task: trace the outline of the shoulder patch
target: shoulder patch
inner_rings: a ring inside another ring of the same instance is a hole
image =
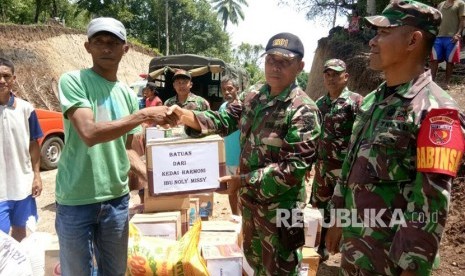
[[[432,109],[423,121],[417,139],[417,170],[421,172],[440,173],[449,175],[455,177],[463,155],[465,143],[463,134],[461,128],[458,110],[443,108],[441,109]]]

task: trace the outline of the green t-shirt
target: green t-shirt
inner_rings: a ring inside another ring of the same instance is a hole
[[[130,166],[125,147],[127,135],[138,132],[140,127],[134,129],[123,136],[109,142],[102,143],[89,147],[83,142],[67,117],[67,111],[71,108],[90,108],[93,112],[95,122],[113,121],[129,115],[139,110],[136,96],[127,85],[121,82],[111,82],[105,79],[90,69],[83,70],[66,73],[61,76],[59,83],[59,95],[62,111],[64,115],[65,145],[60,159],[56,181],[56,199],[59,204],[68,205],[79,205],[90,204],[110,200],[124,195],[129,192],[128,183],[128,173]]]
[[[442,20],[439,29],[438,37],[451,37],[455,35],[459,30],[459,23],[461,17],[465,16],[465,3],[461,0],[456,0],[452,6],[445,1],[439,4],[438,7],[442,15]]]

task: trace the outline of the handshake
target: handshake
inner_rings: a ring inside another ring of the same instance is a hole
[[[201,128],[199,122],[195,118],[195,114],[190,110],[184,109],[176,105],[168,107],[164,106],[160,106],[145,108],[140,111],[144,111],[148,112],[153,118],[149,123],[155,123],[165,128],[172,127],[176,126],[180,124],[187,126],[200,132]],[[237,194],[238,190],[245,185],[245,180],[239,175],[228,175],[219,178],[219,182],[222,184],[225,184],[226,189],[218,192],[224,194],[234,195]]]
[[[185,125],[191,127],[195,129],[200,129],[200,127],[195,119],[195,117],[192,111],[182,108],[177,105],[174,105],[169,107],[165,106],[161,106],[149,107],[143,109],[139,111],[144,117],[144,123],[155,124],[161,126],[165,128],[174,127],[180,125]]]

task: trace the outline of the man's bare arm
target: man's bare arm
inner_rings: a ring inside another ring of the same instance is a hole
[[[168,107],[162,106],[157,106],[142,109],[135,113],[117,120],[104,122],[95,122],[92,110],[88,108],[72,108],[66,113],[69,119],[83,141],[90,147],[97,144],[113,140],[123,135],[139,125],[143,122],[150,121],[160,125],[175,125],[176,121],[173,116],[167,116]]]
[[[30,141],[29,151],[31,158],[31,160],[34,176],[32,185],[32,189],[31,193],[33,197],[36,197],[40,195],[42,190],[42,182],[40,174],[40,148],[37,140],[32,140],[34,141]]]

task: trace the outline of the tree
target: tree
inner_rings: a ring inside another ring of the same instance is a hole
[[[207,0],[198,0],[194,1],[190,0],[169,0],[168,19],[169,54],[195,54],[218,58],[225,60],[230,59],[230,43],[228,35],[222,29],[221,23],[217,20],[217,16]],[[133,16],[129,21],[123,21],[127,29],[129,36],[135,38],[142,43],[158,49],[162,53],[166,54],[167,44],[166,21],[165,11],[167,0],[132,0],[128,2],[128,10]]]
[[[17,24],[30,24],[35,23],[35,24],[48,22],[50,18],[54,18],[56,17],[63,21],[70,22],[82,21],[83,19],[79,16],[75,16],[74,13],[76,5],[67,0],[2,0],[0,3],[0,22],[9,22]],[[81,26],[81,24],[76,24],[76,26]],[[31,7],[35,7],[32,10]]]
[[[77,12],[84,12],[88,14],[89,18],[99,17],[103,16],[108,17],[113,17],[125,22],[129,21],[133,18],[135,14],[128,11],[128,8],[131,2],[137,0],[111,0],[107,1],[95,0],[78,0],[76,3],[78,10]]]
[[[297,77],[297,81],[298,85],[302,88],[302,90],[306,91],[306,87],[307,87],[309,73],[304,71],[301,71]]]
[[[301,11],[305,12],[306,19],[308,20],[323,19],[323,21],[327,22],[331,27],[335,27],[336,21],[337,16],[346,16],[350,14],[353,9],[354,11],[357,7],[357,0],[280,0],[278,4],[294,7],[295,10],[301,12]]]
[[[30,6],[34,6],[34,0],[0,0],[0,17],[2,22],[9,22],[19,24],[28,24],[33,22],[34,14],[34,10],[31,10]]]
[[[228,21],[236,25],[238,24],[239,18],[244,21],[244,14],[242,10],[242,5],[248,6],[247,0],[236,0],[238,1],[230,0],[210,0],[213,6],[213,10],[217,11],[218,15],[221,19],[223,23],[223,30],[226,31]]]
[[[227,60],[231,59],[231,47],[228,34],[222,30],[222,25],[217,18],[217,13],[212,10],[208,0],[102,0],[0,0],[0,21],[21,24],[26,24],[47,22],[50,17],[58,17],[66,20],[67,26],[84,30],[91,18],[103,16],[113,17],[121,21],[126,27],[129,39],[138,43],[147,45],[153,48],[162,49],[171,54],[195,54]],[[168,23],[165,22],[165,8],[167,3],[169,5],[168,14]],[[169,32],[165,32],[168,26]]]
[[[35,8],[34,23],[45,22],[47,22],[49,18],[64,20],[66,15],[68,14],[68,9],[73,6],[69,1],[65,0],[34,0],[36,9]]]
[[[357,11],[360,16],[378,14],[389,4],[390,0],[279,0],[279,5],[286,5],[294,8],[296,11],[305,13],[306,19],[311,21],[317,19],[321,19],[329,23],[328,25],[334,28],[337,16],[349,16],[353,11]],[[443,0],[422,0],[420,1],[431,6],[435,6]]]
[[[264,78],[264,73],[260,66],[261,64],[261,55],[264,51],[264,47],[261,45],[253,45],[246,43],[241,43],[237,48],[233,50],[233,64],[237,65],[246,69],[250,77],[250,84],[255,84],[259,82],[264,82],[265,76]]]

